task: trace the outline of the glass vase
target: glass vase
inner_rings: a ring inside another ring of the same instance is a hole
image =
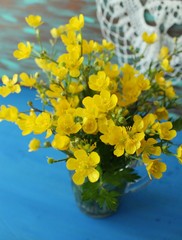
[[[106,204],[104,204],[101,208],[99,205],[96,201],[92,200],[83,201],[82,198],[82,187],[77,185],[72,182],[72,187],[74,195],[76,202],[77,205],[80,210],[85,214],[95,218],[102,218],[107,217],[113,214],[114,212],[107,208]]]
[[[114,211],[108,209],[106,204],[103,204],[102,208],[99,205],[95,200],[82,200],[82,193],[83,189],[82,186],[80,186],[76,185],[71,179],[72,185],[72,187],[75,199],[78,207],[82,212],[91,217],[98,218],[104,218],[113,215],[118,210],[119,206],[118,204],[118,208]],[[122,185],[118,191],[117,187],[106,184],[106,188],[113,191],[113,190],[117,192],[119,191],[119,195],[117,199],[119,204],[120,204],[122,196],[130,192],[133,192],[138,190],[144,187],[150,183],[150,180],[148,176],[145,172],[141,171],[140,167],[139,170],[140,174],[141,178],[133,183],[128,183],[124,180],[121,179]],[[136,172],[138,172],[138,170],[136,166]],[[72,176],[72,172],[70,175]]]

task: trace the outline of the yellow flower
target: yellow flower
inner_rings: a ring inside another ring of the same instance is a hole
[[[141,145],[139,149],[137,151],[137,155],[141,154],[139,153],[150,155],[155,155],[160,156],[161,154],[161,148],[159,146],[155,146],[156,143],[157,145],[157,140],[156,140],[153,138],[149,138],[146,140],[143,139],[141,142]]]
[[[182,164],[182,145],[180,145],[177,149],[177,155],[176,156],[181,164]]]
[[[58,122],[57,120],[57,125],[56,130],[59,134],[66,135],[68,135],[76,133],[81,129],[81,127],[80,123],[75,123],[73,114],[71,114],[67,113],[59,117]]]
[[[74,94],[76,94],[82,91],[83,91],[84,88],[83,85],[76,82],[73,82],[69,84],[68,88],[68,92]]]
[[[51,36],[56,39],[57,39],[59,36],[60,38],[62,33],[67,31],[67,26],[63,25],[61,25],[57,28],[52,28],[50,31]]]
[[[123,90],[121,95],[118,91],[116,94],[118,98],[118,105],[122,107],[126,107],[136,102],[137,101],[139,96],[141,92],[137,87],[132,87],[135,86],[131,83],[126,84],[129,85],[124,87],[123,86]]]
[[[157,34],[155,33],[147,34],[149,33],[145,32],[142,34],[142,37],[143,41],[147,43],[148,44],[152,44],[157,41]]]
[[[95,119],[96,118],[90,117],[89,118],[85,118],[83,119],[83,123],[82,128],[85,133],[90,134],[95,134],[97,130],[97,123]]]
[[[116,95],[114,94],[111,95],[109,91],[105,90],[102,90],[100,93],[100,95],[95,94],[93,98],[94,101],[99,110],[100,111],[105,113],[112,109],[116,106],[118,99]]]
[[[48,71],[50,71],[50,69],[52,65],[50,65],[50,61],[46,60],[48,59],[40,58],[36,58],[34,59],[36,64],[37,64],[37,66],[43,70]]]
[[[38,150],[40,148],[40,144],[41,144],[40,140],[34,138],[34,139],[31,140],[29,144],[29,150],[28,151],[30,152]]]
[[[43,112],[41,113],[37,116],[35,120],[35,124],[33,130],[34,134],[40,134],[48,130],[51,126],[52,121],[51,116],[51,114],[47,112]]]
[[[12,122],[16,122],[16,121],[18,118],[18,110],[17,108],[13,106],[9,106],[8,109],[6,106],[2,105],[0,107],[0,123],[3,119],[4,120]]]
[[[161,159],[153,159],[155,160],[149,159],[147,155],[146,154],[143,158],[143,160],[146,166],[146,169],[151,180],[152,178],[152,176],[157,179],[159,179],[162,177],[163,171],[164,173],[167,169],[167,167],[165,163],[158,161]]]
[[[71,47],[72,47],[76,46],[78,43],[78,37],[75,32],[76,31],[70,31],[64,34],[61,34],[61,39],[63,43],[64,43],[67,48],[68,51]]]
[[[140,129],[140,130],[136,128],[138,127],[140,128],[140,126],[143,127],[143,123],[142,119],[140,123],[140,121],[136,121],[133,126],[133,127],[128,129],[127,131],[128,137],[126,140],[125,145],[125,149],[126,153],[130,154],[134,154],[137,150],[138,149],[139,149],[141,145],[141,141],[143,140],[145,136],[144,132]]]
[[[167,82],[166,81],[164,77],[164,72],[162,71],[158,72],[157,72],[155,76],[155,79],[158,85],[163,89],[166,85]]]
[[[57,134],[54,136],[54,138],[52,142],[52,147],[57,149],[60,150],[67,150],[69,147],[70,141],[69,137],[63,135]]]
[[[82,42],[82,53],[85,54],[89,54],[95,51],[96,49],[97,51],[97,43],[95,41],[91,40],[88,42],[87,40],[83,39]]]
[[[23,86],[29,87],[33,87],[36,82],[36,79],[30,76],[24,72],[20,74],[20,78],[21,80],[20,84]]]
[[[173,86],[170,86],[166,88],[165,91],[166,96],[170,99],[172,99],[176,97],[176,94],[174,89]]]
[[[87,176],[90,182],[96,182],[99,178],[99,174],[98,170],[94,169],[96,168],[100,161],[100,157],[97,152],[92,152],[89,154],[86,153],[86,151],[82,149],[83,150],[76,150],[74,153],[75,158],[69,158],[67,161],[66,165],[69,170],[74,170],[75,172],[72,178],[74,183],[78,185],[82,185],[84,182]]]
[[[100,136],[101,141],[106,144],[109,144],[114,146],[114,155],[116,155],[118,157],[122,156],[124,153],[125,149],[125,145],[127,138],[128,140],[128,135],[125,127],[116,126],[112,126],[112,123],[108,128],[106,132],[104,132],[104,134]]]
[[[155,114],[150,113],[148,114],[143,118],[144,126],[143,130],[145,131],[148,130],[146,131],[151,131],[152,127],[154,124],[157,118]]]
[[[170,57],[169,56],[169,50],[167,46],[162,46],[160,50],[159,58],[162,59]]]
[[[157,114],[157,119],[159,120],[163,120],[161,119],[166,120],[168,119],[168,112],[166,108],[165,107],[162,107],[158,108],[155,112],[156,116]]]
[[[13,56],[19,60],[26,59],[24,58],[29,58],[31,54],[32,50],[32,48],[30,44],[30,42],[28,42],[25,44],[22,42],[21,41],[18,45],[18,50],[16,50],[13,52]]]
[[[68,69],[62,66],[55,63],[52,63],[52,62],[48,65],[50,72],[51,70],[51,73],[57,77],[59,81],[62,81],[66,76],[68,72]]]
[[[165,94],[169,99],[173,99],[176,95],[171,81],[166,81],[164,77],[164,72],[160,71],[162,72],[158,72],[155,76],[155,79],[157,83],[160,87],[165,93]]]
[[[119,68],[117,64],[111,64],[109,61],[108,64],[107,62],[105,66],[104,64],[104,70],[106,74],[110,79],[114,79],[119,76],[120,73]]]
[[[30,115],[28,115],[24,113],[20,113],[18,118],[17,122],[16,122],[18,126],[22,131],[22,135],[24,136],[30,134],[32,132],[33,132],[35,124],[36,116],[36,115],[33,110],[32,112],[31,110]]]
[[[46,95],[50,98],[57,98],[61,97],[64,90],[62,86],[58,84],[50,84],[49,88],[50,89],[46,91]]]
[[[154,178],[159,179],[162,177],[163,172],[165,172],[167,168],[166,164],[157,160],[151,160],[151,161],[146,167],[148,173],[150,178],[152,178],[151,176],[151,174]]]
[[[63,98],[59,98],[59,95],[57,100],[54,100],[56,99],[51,100],[51,103],[55,111],[55,115],[60,116],[66,113],[69,108],[70,110],[70,104],[67,99]]]
[[[98,129],[101,133],[105,134],[103,133],[108,133],[108,131],[111,126],[115,126],[114,121],[111,119],[108,120],[105,115],[103,118],[99,118],[98,121]]]
[[[25,17],[25,19],[28,25],[33,28],[36,28],[43,24],[41,17],[42,16],[36,15],[30,15],[27,17]]]
[[[170,61],[166,58],[164,59],[163,59],[161,63],[161,67],[167,72],[173,72],[174,70],[170,65]]]
[[[69,97],[68,96],[68,101],[70,104],[70,105],[72,108],[76,108],[78,105],[80,101],[79,96],[77,95],[73,95]]]
[[[136,74],[139,72],[134,68],[134,67],[129,64],[126,63],[120,68],[123,74],[122,82],[126,81],[130,79]]]
[[[19,84],[17,84],[18,79],[18,75],[16,74],[14,74],[12,80],[10,79],[5,75],[2,77],[2,81],[4,85],[5,86],[0,87],[0,95],[4,97],[7,97],[9,94],[14,93],[18,93],[22,90],[21,89]]]
[[[171,140],[176,136],[176,132],[175,130],[171,130],[173,126],[172,127],[172,123],[168,121],[169,122],[164,122],[159,125],[158,129],[159,137],[162,139],[167,140]]]
[[[56,28],[52,28],[50,31],[51,36],[56,39],[60,36],[60,33],[58,29]]]
[[[69,21],[68,28],[70,30],[78,31],[81,30],[84,26],[84,18],[83,14],[78,15],[80,16],[76,16],[72,17]]]
[[[122,106],[127,106],[136,102],[142,91],[146,91],[147,90],[152,86],[150,86],[150,82],[147,78],[146,80],[143,74],[138,74],[138,73],[133,67],[128,64],[125,64],[121,69],[123,73],[123,75],[121,79],[122,89],[122,94],[118,93],[117,94],[119,101],[119,105]]]
[[[110,51],[115,49],[115,45],[111,42],[109,42],[105,39],[102,40],[102,45],[105,49],[110,50]]]
[[[50,128],[52,122],[51,117],[51,116],[49,113],[43,112],[37,116],[36,115],[34,111],[32,111],[31,110],[30,115],[25,115],[27,114],[21,113],[19,114],[17,122],[16,122],[19,127],[22,131],[22,135],[26,135],[31,133],[32,132],[35,134],[40,134],[46,131]]]
[[[148,90],[151,86],[150,87],[150,82],[147,78],[146,80],[143,74],[140,74],[137,78],[137,84],[138,88],[142,91],[144,91]]]
[[[110,80],[108,76],[105,75],[107,74],[103,71],[99,71],[96,75],[94,74],[89,77],[89,83],[88,81],[89,88],[95,91],[100,91],[104,89],[107,89],[108,85],[109,87]]]
[[[80,75],[80,71],[79,69],[81,65],[83,62],[84,58],[80,56],[80,55],[79,51],[76,50],[78,49],[74,50],[68,53],[62,54],[58,59],[58,63],[61,65],[65,65],[68,70],[69,68],[69,73],[71,77],[78,77]]]
[[[82,102],[85,108],[85,109],[80,110],[80,114],[81,112],[80,116],[83,117],[92,117],[97,118],[99,113],[99,110],[96,104],[95,103],[94,99],[90,97],[85,97]]]

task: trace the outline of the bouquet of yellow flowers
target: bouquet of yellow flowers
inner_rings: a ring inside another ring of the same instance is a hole
[[[72,17],[66,25],[51,29],[50,49],[45,49],[41,41],[40,26],[44,23],[40,16],[31,15],[25,18],[27,24],[35,30],[38,46],[28,41],[19,43],[18,48],[13,54],[16,59],[21,60],[33,58],[39,70],[32,75],[25,72],[14,75],[11,80],[7,75],[2,76],[2,84],[0,88],[0,96],[5,97],[13,93],[20,93],[24,86],[35,89],[43,107],[39,109],[34,102],[28,102],[26,112],[21,112],[14,106],[0,105],[0,121],[4,120],[13,122],[20,128],[23,136],[30,134],[40,135],[45,134],[45,143],[34,137],[29,144],[29,151],[35,151],[42,147],[50,147],[65,153],[65,159],[58,159],[48,158],[48,163],[53,163],[65,161],[67,169],[71,171],[73,183],[79,186],[82,201],[95,201],[101,209],[105,205],[107,209],[114,210],[118,207],[118,198],[122,193],[124,186],[141,178],[135,171],[135,166],[143,163],[150,179],[154,178],[160,179],[167,168],[165,163],[160,158],[160,154],[171,154],[177,157],[182,164],[182,145],[178,146],[176,154],[170,151],[171,141],[175,136],[182,122],[180,118],[173,121],[167,109],[177,108],[178,98],[172,84],[172,78],[175,78],[171,64],[172,57],[181,51],[176,40],[176,47],[171,53],[165,45],[161,48],[158,59],[152,61],[149,67],[143,72],[137,67],[144,54],[138,57],[137,50],[131,47],[131,51],[137,56],[133,61],[132,65],[127,63],[121,66],[111,61],[114,56],[115,46],[103,39],[101,43],[91,40],[89,41],[83,38],[84,17],[81,13],[79,16]],[[146,49],[157,40],[157,35],[144,33],[141,37],[146,44]],[[61,54],[59,50],[60,38],[65,48],[65,53]]]

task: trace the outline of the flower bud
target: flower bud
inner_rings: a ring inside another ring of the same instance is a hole
[[[52,146],[50,142],[45,142],[44,144],[44,148],[45,146],[47,148]]]
[[[55,161],[53,158],[48,158],[47,160],[48,164],[52,164],[56,162]]]

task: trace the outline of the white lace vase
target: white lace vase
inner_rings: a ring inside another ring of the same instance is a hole
[[[148,49],[145,53],[145,57],[141,62],[140,66],[144,69],[148,66],[152,59],[156,59],[158,55],[160,47],[164,45],[170,49],[174,49],[174,37],[178,37],[178,44],[182,46],[182,0],[108,0],[96,0],[97,10],[97,15],[101,28],[102,34],[108,41],[112,41],[116,46],[116,54],[120,65],[127,62],[132,63],[133,56],[130,50],[131,45],[138,49],[140,54],[142,53],[145,47],[145,43],[142,43],[141,38],[142,33],[145,32],[151,33],[155,31],[158,35],[158,41],[152,45]],[[182,71],[182,53],[173,59],[172,66],[175,66],[176,71]],[[180,84],[180,79],[176,79],[176,84]]]

